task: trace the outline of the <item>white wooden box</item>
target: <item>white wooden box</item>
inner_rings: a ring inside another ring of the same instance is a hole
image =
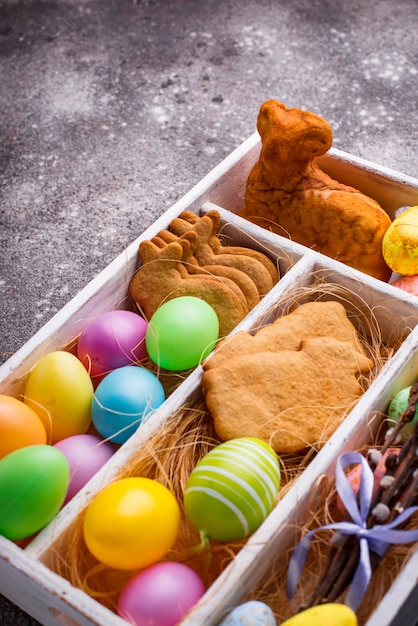
[[[402,338],[402,344],[342,424],[309,465],[309,472],[304,472],[275,508],[182,623],[186,626],[216,625],[229,608],[238,604],[265,575],[277,557],[289,544],[292,525],[303,523],[308,499],[320,475],[332,476],[336,459],[342,452],[357,449],[369,441],[378,423],[370,418],[384,411],[395,392],[418,379],[418,298],[248,223],[234,214],[242,205],[247,176],[258,155],[261,145],[256,132],[165,213],[57,314],[29,341],[0,368],[0,393],[18,395],[26,374],[43,354],[70,344],[91,318],[114,308],[123,308],[127,303],[127,284],[138,264],[138,243],[154,236],[184,210],[203,213],[215,205],[221,214],[224,230],[239,244],[266,250],[278,262],[282,277],[274,288],[237,328],[250,329],[259,319],[268,320],[275,303],[296,287],[310,283],[314,272],[322,272],[327,281],[346,288],[357,294],[360,301],[373,308],[384,340],[388,336]],[[78,512],[95,493],[108,483],[146,438],[160,426],[184,402],[199,396],[202,370],[199,366],[93,479],[24,550],[0,536],[0,592],[45,625],[122,625],[126,622],[50,569],[50,557],[58,540],[67,532]],[[355,187],[378,200],[392,218],[399,207],[418,205],[418,181],[331,148],[320,160],[321,167],[337,180]],[[367,626],[396,626],[398,612],[414,587],[418,574],[418,559],[416,553],[407,564],[399,578],[367,622]]]

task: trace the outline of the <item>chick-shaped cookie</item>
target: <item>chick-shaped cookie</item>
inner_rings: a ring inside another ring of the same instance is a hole
[[[336,301],[324,302],[308,302],[255,332],[239,331],[219,344],[213,355],[203,364],[202,391],[217,434],[221,440],[244,436],[252,436],[264,439],[279,453],[294,453],[308,446],[321,447],[362,393],[361,376],[370,372],[374,365],[365,353],[356,330],[349,319],[342,304]]]
[[[387,282],[391,274],[382,254],[383,237],[391,222],[389,216],[376,201],[354,188],[338,182],[322,171],[316,161],[316,157],[325,154],[332,145],[332,131],[328,122],[311,112],[289,107],[274,100],[269,100],[261,105],[257,121],[257,128],[261,138],[261,150],[259,159],[250,172],[247,182],[244,207],[239,211],[239,215],[261,226]]]
[[[235,246],[231,247],[222,245],[216,234],[220,219],[216,211],[212,211],[202,216],[198,216],[185,210],[179,217],[172,220],[169,229],[175,234],[180,236],[190,231],[198,233],[198,245],[195,250],[194,255],[201,266],[214,265],[223,265],[236,268],[245,273],[253,280],[261,297],[265,296],[278,280],[278,271],[272,261],[262,253],[248,248]]]
[[[310,446],[321,447],[339,425],[346,408],[353,404],[363,392],[358,379],[360,374],[370,371],[372,363],[367,357],[355,351],[351,343],[339,341],[330,337],[303,339],[299,350],[283,350],[276,352],[263,352],[230,358],[218,367],[204,372],[202,379],[202,388],[208,409],[213,418],[216,432],[221,440],[228,440],[237,437],[250,436],[265,439],[277,453],[293,453]]]
[[[134,304],[144,315],[146,319],[150,319],[159,306],[169,299],[181,296],[192,296],[201,298],[211,305],[217,314],[219,321],[219,336],[224,338],[243,319],[248,312],[243,294],[239,295],[222,281],[214,277],[204,275],[196,276],[189,275],[182,264],[187,242],[172,242],[167,244],[161,239],[160,241],[144,240],[139,244],[139,255],[143,263],[134,274],[128,286],[129,294]]]
[[[158,238],[167,243],[178,242],[182,244],[184,251],[182,262],[185,272],[193,276],[203,274],[207,276],[215,277],[219,280],[224,282],[243,298],[249,311],[260,302],[260,296],[254,282],[246,273],[235,267],[217,264],[205,265],[200,265],[194,253],[199,244],[199,236],[195,231],[191,230],[186,232],[180,237],[168,230],[163,230],[158,233]],[[234,283],[238,289],[234,289]],[[153,238],[154,243],[157,238]]]

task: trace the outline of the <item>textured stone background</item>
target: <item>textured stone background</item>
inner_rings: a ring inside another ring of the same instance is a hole
[[[418,4],[416,0],[163,0],[138,1],[126,0],[0,0],[0,362],[6,360],[143,230],[254,131],[258,107],[269,97],[320,114],[332,124],[335,147],[414,176],[418,176],[418,36]],[[8,603],[0,600],[0,624],[34,624]]]

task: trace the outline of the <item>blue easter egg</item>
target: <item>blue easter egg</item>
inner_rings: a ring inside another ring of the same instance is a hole
[[[248,601],[236,607],[218,626],[278,626],[273,612],[268,605],[260,601]]]
[[[154,373],[142,367],[128,365],[115,370],[108,374],[100,383],[95,392],[91,407],[92,421],[96,429],[101,436],[115,443],[122,444],[135,432],[142,421],[165,401],[165,393],[161,383]]]

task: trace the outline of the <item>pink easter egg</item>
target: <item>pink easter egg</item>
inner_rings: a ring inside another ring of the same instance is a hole
[[[399,455],[400,448],[391,447],[386,450],[381,459],[374,472],[375,488],[377,488],[386,472],[386,467],[385,465],[387,457],[391,454]]]
[[[79,338],[77,346],[77,355],[92,377],[99,380],[109,372],[124,366],[136,364],[147,357],[147,352],[145,344],[145,339],[148,323],[138,314],[131,311],[121,310],[114,310],[103,314],[92,320],[86,327]]]
[[[353,469],[349,471],[347,475],[347,479],[354,494],[357,495],[359,491],[361,479],[362,470],[362,466],[359,464],[355,465]],[[346,513],[345,506],[342,501],[339,495],[337,495],[337,499],[336,501],[337,507],[340,513],[343,515]]]
[[[130,623],[136,626],[176,626],[184,616],[199,600],[203,596],[205,589],[203,582],[194,570],[184,564],[170,561],[157,563],[143,570],[128,581],[121,593],[118,604],[118,614]]]
[[[58,448],[66,457],[70,467],[70,481],[68,491],[64,503],[65,504],[79,492],[84,486],[101,468],[111,457],[114,453],[114,448],[107,442],[94,435],[88,434],[82,434],[69,437],[57,442],[54,447]]]
[[[418,296],[418,275],[410,275],[399,278],[392,283],[391,284],[413,295]]]
[[[400,450],[399,448],[390,448],[383,454],[382,458],[373,473],[374,479],[373,496],[380,484],[380,482],[386,472],[385,463],[389,454],[398,454]],[[354,494],[357,495],[359,491],[362,471],[362,467],[359,463],[346,475]],[[337,508],[343,516],[345,512],[345,507],[339,495],[337,497]]]

